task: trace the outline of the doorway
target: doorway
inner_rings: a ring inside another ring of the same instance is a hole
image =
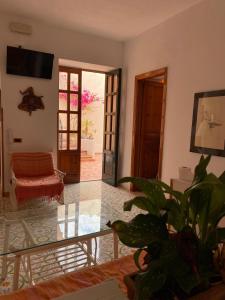
[[[81,156],[80,163],[81,167],[80,172],[80,181],[102,180],[102,176],[103,135],[104,115],[104,106],[105,84],[105,74],[103,73],[91,71],[82,71],[82,76],[81,83],[82,87],[81,96]]]
[[[135,91],[134,112],[132,156],[131,163],[131,176],[142,177],[148,179],[161,178],[164,131],[166,100],[167,76],[167,68],[164,68],[138,75],[135,78]],[[131,190],[135,190],[135,186],[131,186]]]
[[[87,70],[71,67],[59,66],[59,99],[58,122],[58,149],[57,153],[58,159],[58,168],[67,174],[64,178],[64,183],[76,183],[81,181],[102,180],[112,185],[117,185],[118,152],[119,130],[120,97],[121,81],[121,69],[112,70],[107,72],[101,71]]]

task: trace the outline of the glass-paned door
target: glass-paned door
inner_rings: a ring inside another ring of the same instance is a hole
[[[106,74],[105,97],[104,127],[103,160],[102,177],[103,181],[109,184],[116,186],[117,184],[118,154],[119,136],[119,128],[120,106],[121,82],[121,69],[117,69],[110,72]]]
[[[57,130],[58,134],[58,168],[67,174],[64,179],[64,183],[75,183],[80,181],[80,149],[81,121],[81,70],[73,68],[65,67],[59,67],[59,86],[58,109],[58,126]]]

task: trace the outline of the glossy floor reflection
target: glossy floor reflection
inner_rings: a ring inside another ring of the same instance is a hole
[[[64,199],[65,205],[60,205],[56,202],[44,202],[39,200],[30,201],[22,207],[16,212],[12,212],[10,206],[9,201],[5,201],[1,205],[3,214],[11,219],[24,218],[28,221],[30,227],[35,237],[39,243],[47,243],[53,241],[57,238],[57,240],[67,238],[78,235],[99,231],[101,226],[104,227],[112,213],[107,210],[107,205],[102,210],[102,203],[108,203],[113,210],[117,217],[128,220],[135,214],[135,210],[128,213],[123,213],[123,202],[131,199],[134,195],[120,188],[116,188],[108,185],[100,181],[92,181],[90,182],[83,182],[79,184],[72,184],[65,187]],[[53,261],[58,254],[48,252],[44,257],[34,257],[38,262],[37,276],[35,283],[48,278],[65,273],[65,271],[61,268],[53,274],[47,271],[53,268],[51,267],[58,262]],[[112,234],[97,238],[97,262],[100,263],[113,259],[113,247]],[[18,246],[21,241],[19,229],[15,226],[13,230],[13,238],[12,242],[13,246]],[[127,255],[131,250],[120,244],[119,249],[119,256]],[[28,283],[25,275],[22,270],[20,278],[20,287],[25,287]],[[13,267],[10,265],[8,280],[11,281],[13,271]],[[49,275],[44,279],[42,275],[43,270]],[[73,271],[75,267],[71,267],[69,271]],[[93,242],[93,251],[95,251],[95,245]],[[4,239],[3,231],[0,235]]]

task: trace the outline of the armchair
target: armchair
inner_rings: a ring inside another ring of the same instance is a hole
[[[65,174],[63,172],[54,169],[52,156],[50,153],[38,152],[32,152],[28,153],[13,153],[11,159],[11,166],[12,174],[11,185],[10,198],[14,209],[17,209],[17,205],[27,200],[35,198],[56,199],[58,202],[63,203],[63,193],[64,187],[63,178]]]

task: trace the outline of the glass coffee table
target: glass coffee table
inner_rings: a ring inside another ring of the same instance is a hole
[[[30,285],[34,284],[37,273],[42,280],[53,274],[61,274],[76,270],[82,267],[88,267],[97,263],[97,258],[103,254],[99,252],[99,237],[106,235],[112,234],[113,242],[113,255],[114,259],[118,258],[118,238],[106,224],[109,220],[114,221],[121,218],[121,214],[108,203],[102,199],[95,199],[91,200],[85,200],[63,205],[52,207],[45,206],[45,208],[21,210],[16,213],[9,213],[5,214],[0,217],[0,255],[2,263],[2,280],[7,279],[9,265],[13,265],[12,288],[14,290],[18,289],[20,271],[22,270]],[[44,257],[44,264],[42,261],[42,272],[38,269],[40,266],[40,259]],[[45,269],[46,265],[51,266],[47,268],[47,275],[41,275]]]

